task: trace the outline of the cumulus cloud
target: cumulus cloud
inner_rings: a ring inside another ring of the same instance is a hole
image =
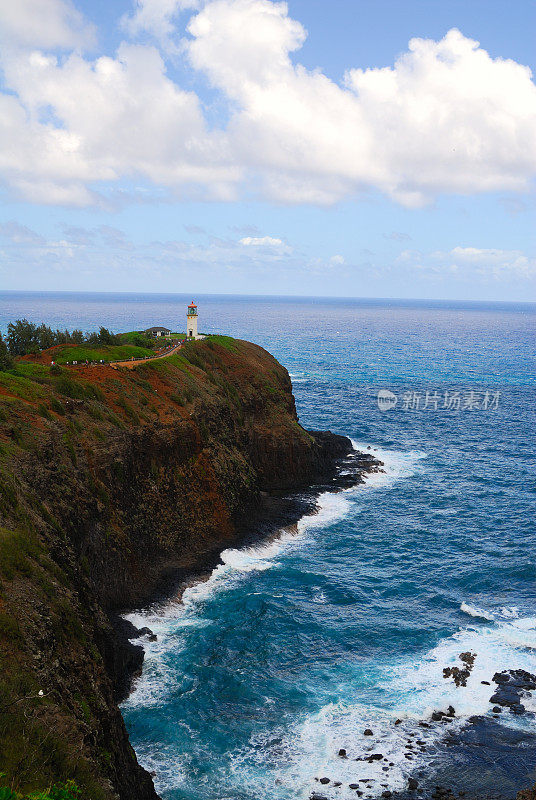
[[[413,38],[407,51],[392,67],[380,69],[349,69],[342,87],[318,71],[309,71],[291,61],[290,54],[301,46],[306,36],[303,26],[289,18],[286,4],[260,0],[213,0],[190,22],[189,30],[194,39],[189,46],[191,62],[240,107],[229,126],[241,158],[265,170],[265,191],[283,201],[329,202],[351,195],[365,187],[376,187],[403,204],[416,207],[442,191],[468,193],[498,189],[524,189],[536,168],[536,91],[529,69],[510,60],[494,59],[475,42],[453,29],[440,42]]]
[[[247,236],[239,239],[239,245],[250,250],[256,251],[263,255],[270,254],[274,257],[281,257],[290,255],[294,250],[285,241],[278,237],[266,236]]]
[[[169,48],[173,37],[176,33],[175,22],[176,18],[181,11],[196,9],[201,5],[201,0],[136,0],[134,13],[125,15],[121,21],[123,26],[131,35],[135,36],[141,33],[149,33]]]
[[[93,26],[89,24],[69,0],[1,0],[0,5],[0,39],[5,44],[33,47],[54,48],[73,48],[89,46],[95,42],[95,32]]]
[[[89,37],[87,23],[67,0],[21,0],[1,5],[5,29],[11,31],[17,46],[4,49],[3,63],[7,92],[0,96],[0,175],[17,194],[34,201],[86,206],[99,201],[101,189],[136,179],[176,194],[230,200],[248,194],[284,203],[330,204],[374,189],[409,207],[420,206],[442,193],[473,193],[498,190],[526,191],[536,171],[536,89],[529,69],[513,61],[491,57],[479,44],[453,29],[440,41],[415,39],[391,67],[368,69],[348,68],[343,85],[331,80],[320,70],[308,70],[296,61],[307,34],[302,25],[290,17],[286,3],[261,0],[139,0],[124,26],[130,34],[149,33],[162,42],[176,38],[174,23],[179,10],[190,9],[188,37],[181,45],[192,68],[206,76],[216,91],[214,103],[226,110],[227,123],[210,128],[199,96],[178,86],[167,74],[164,56],[155,47],[122,43],[115,57],[83,58],[78,51],[60,59],[50,49],[79,46]]]
[[[125,178],[141,176],[156,185],[172,188],[201,185],[212,197],[231,199],[239,173],[228,157],[226,138],[220,133],[209,133],[196,94],[182,90],[167,77],[162,57],[154,47],[122,44],[115,58],[102,57],[92,63],[74,53],[62,62],[55,56],[30,51],[5,64],[5,77],[18,96],[0,95],[0,170],[18,193],[35,202],[86,205],[96,201],[91,188],[98,181],[116,182]],[[45,118],[50,108],[62,124],[57,126]]]
[[[240,244],[246,246],[259,246],[280,247],[283,245],[283,241],[279,238],[276,238],[268,236],[262,237],[245,237],[240,240]]]

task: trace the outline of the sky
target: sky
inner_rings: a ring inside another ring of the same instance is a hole
[[[169,292],[536,301],[536,88],[534,81],[536,2],[531,0],[259,0],[9,0],[0,0],[0,288],[14,290]]]

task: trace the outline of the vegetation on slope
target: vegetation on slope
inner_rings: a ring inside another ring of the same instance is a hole
[[[122,345],[105,345],[98,347],[94,347],[87,345],[70,345],[57,347],[48,352],[51,358],[58,364],[63,365],[74,361],[83,362],[87,361],[92,362],[108,362],[138,358],[149,357],[155,354],[153,349],[146,346]]]
[[[166,569],[188,568],[236,536],[235,517],[255,495],[255,486],[277,485],[278,475],[306,480],[312,439],[297,423],[288,374],[271,356],[257,346],[223,336],[191,343],[170,358],[138,364],[134,369],[103,367],[50,367],[50,352],[15,360],[13,368],[0,372],[0,646],[0,768],[12,790],[27,795],[74,778],[85,800],[155,800],[150,779],[137,765],[115,702],[111,676],[121,670],[106,612],[146,600]]]
[[[41,792],[33,793],[29,795],[23,795],[13,790],[7,786],[0,786],[0,800],[80,800],[80,791],[73,781],[69,781],[63,784],[56,784]],[[0,782],[1,782],[4,775],[0,774]]]

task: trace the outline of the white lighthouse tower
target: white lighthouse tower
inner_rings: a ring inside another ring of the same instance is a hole
[[[188,306],[187,315],[187,322],[186,333],[188,339],[196,339],[201,338],[198,333],[198,318],[197,305],[193,302]]]

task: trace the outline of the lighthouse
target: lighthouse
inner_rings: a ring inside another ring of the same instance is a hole
[[[198,334],[198,316],[197,305],[193,302],[188,306],[187,315],[187,325],[186,330],[188,339],[196,339],[200,338]]]

